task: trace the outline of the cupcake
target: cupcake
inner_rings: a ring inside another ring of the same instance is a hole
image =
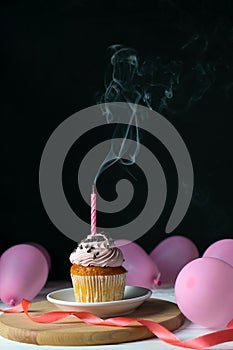
[[[102,233],[98,233],[94,235],[89,235],[79,243],[77,249],[70,254],[70,261],[72,264],[70,271],[74,292],[76,302],[102,302],[118,300],[123,298],[127,272],[122,265],[124,260],[122,251],[114,245],[114,240]]]

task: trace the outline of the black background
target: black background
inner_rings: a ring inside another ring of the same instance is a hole
[[[2,56],[1,151],[2,156],[1,167],[2,178],[1,187],[1,253],[10,246],[19,243],[34,241],[46,246],[52,258],[52,267],[49,278],[69,279],[69,265],[68,256],[75,247],[75,243],[58,231],[50,221],[43,207],[40,196],[38,182],[38,173],[41,154],[47,140],[53,131],[61,122],[74,113],[97,102],[99,93],[104,92],[104,77],[109,61],[108,46],[115,44],[120,44],[136,49],[140,58],[153,60],[159,56],[168,62],[182,60],[186,68],[181,80],[179,104],[184,104],[185,108],[177,108],[176,95],[169,109],[164,109],[161,113],[172,122],[186,143],[192,159],[195,177],[195,185],[192,201],[184,220],[172,234],[179,234],[191,238],[197,245],[201,254],[209,244],[219,239],[232,236],[233,223],[232,146],[233,54],[232,1],[152,1],[81,1],[21,1],[1,2],[1,42]],[[211,72],[210,86],[196,102],[191,99],[196,94],[192,80],[186,78],[196,63]],[[149,252],[160,241],[165,238],[164,227],[167,218],[166,213],[153,228],[137,241]],[[72,201],[75,196],[72,185],[72,169],[65,169],[68,173],[66,183]],[[99,189],[106,197],[105,188],[112,185],[106,173],[99,184]],[[90,208],[85,208],[83,215],[89,221],[87,213]],[[141,194],[147,188],[142,180]],[[155,154],[159,149],[159,145],[153,144]],[[168,209],[174,199],[171,193]],[[152,101],[152,106],[155,110],[159,107]],[[171,190],[176,184],[175,180],[170,186]],[[154,141],[147,138],[148,145]],[[166,163],[169,171],[169,158]],[[114,173],[114,168],[109,171]]]

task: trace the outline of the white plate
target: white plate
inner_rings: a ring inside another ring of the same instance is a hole
[[[55,291],[52,292],[47,295],[47,300],[52,303],[53,303],[59,308],[63,310],[70,311],[75,311],[90,312],[97,315],[101,317],[110,317],[129,314],[137,308],[146,300],[150,297],[152,293],[151,290],[142,287],[132,286],[125,286],[124,298],[122,300],[112,301],[107,302],[85,303],[79,303],[75,301],[74,295],[73,288],[68,288]]]

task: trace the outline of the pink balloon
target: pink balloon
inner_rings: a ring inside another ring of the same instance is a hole
[[[126,269],[128,271],[126,283],[128,285],[139,286],[151,289],[156,285],[160,285],[159,275],[160,277],[159,271],[156,265],[145,251],[137,244],[128,240],[116,240],[115,244],[122,250],[125,260],[123,265]]]
[[[175,288],[175,294],[178,305],[181,311],[187,318],[193,322],[209,328],[217,328],[226,326],[233,316],[232,312],[233,310],[233,267],[222,260],[214,258],[199,258],[187,264],[181,271],[176,279]]]
[[[161,280],[163,285],[174,284],[177,276],[180,271],[188,262],[199,257],[199,253],[194,243],[189,239],[185,237],[176,235],[178,236],[168,237],[155,247],[150,254],[150,256],[157,266],[161,274]]]
[[[204,253],[203,257],[211,257],[218,258],[224,261],[233,266],[233,239],[224,239],[216,242],[209,246],[205,252]]]
[[[13,306],[19,304],[23,298],[30,300],[34,298],[37,295],[44,285],[47,279],[49,270],[47,261],[43,253],[37,248],[31,245],[24,244],[20,244],[12,247],[7,250],[2,254],[0,262],[0,296],[2,301],[6,304]]]

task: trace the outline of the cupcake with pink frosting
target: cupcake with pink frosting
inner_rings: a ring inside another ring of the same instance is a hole
[[[124,260],[122,251],[117,247],[115,245],[113,240],[102,233],[98,233],[94,235],[89,235],[79,243],[77,249],[70,254],[70,261],[72,264],[70,271],[74,290],[75,300],[78,302],[104,302],[108,301],[119,300],[123,298],[127,272],[122,265]]]

